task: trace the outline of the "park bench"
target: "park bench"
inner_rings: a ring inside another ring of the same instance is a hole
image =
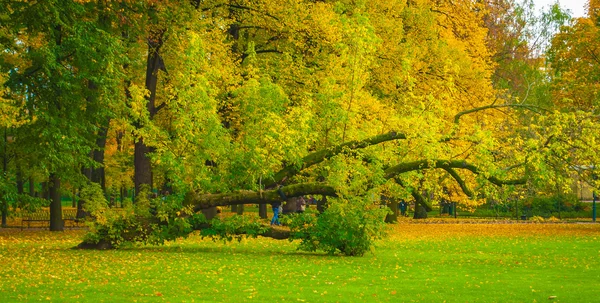
[[[33,212],[23,212],[21,220],[21,231],[27,223],[27,228],[31,228],[31,223],[36,222],[41,222],[45,225],[49,226],[50,222],[50,214],[49,209],[40,209]],[[62,216],[64,223],[65,221],[65,226],[69,226],[74,227],[78,225],[82,220],[79,218],[77,218],[77,209],[62,209]],[[67,222],[71,222],[71,224],[67,224]]]

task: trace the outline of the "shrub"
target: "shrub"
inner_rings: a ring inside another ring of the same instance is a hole
[[[210,223],[210,227],[201,229],[201,237],[208,237],[214,240],[221,239],[227,242],[228,241],[236,240],[240,241],[245,237],[251,237],[255,238],[259,235],[263,234],[270,228],[263,225],[260,221],[253,217],[236,215],[222,219],[214,218]],[[202,218],[196,218],[193,220],[202,224]]]
[[[120,210],[108,208],[108,204],[102,195],[98,195],[99,188],[92,185],[86,190],[86,209],[92,213],[92,221],[88,222],[89,230],[84,237],[84,243],[94,244],[107,243],[116,248],[131,245],[135,243],[150,244],[164,244],[164,242],[182,237],[187,237],[192,230],[193,225],[198,218],[193,216],[192,206],[181,208],[181,201],[174,198],[164,199],[148,199],[149,191],[142,189],[137,196],[135,204]]]
[[[316,218],[306,214],[293,216],[290,223],[291,235],[290,240],[297,239],[301,240],[298,250],[313,251],[321,250],[331,254],[338,252],[350,256],[361,256],[372,248],[375,240],[382,237],[385,232],[384,216],[388,213],[388,208],[380,208],[367,199],[355,198],[346,199],[341,198],[330,201],[328,208]]]

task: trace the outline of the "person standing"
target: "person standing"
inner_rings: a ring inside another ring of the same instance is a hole
[[[279,220],[279,214],[281,206],[281,202],[279,201],[272,203],[273,217],[270,223],[272,225],[281,225],[281,224]]]
[[[402,216],[406,216],[407,206],[408,206],[404,199],[401,199],[399,205],[401,213]]]

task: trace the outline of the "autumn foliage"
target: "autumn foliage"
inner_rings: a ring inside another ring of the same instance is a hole
[[[27,182],[30,193],[51,200],[51,230],[62,230],[60,194],[81,192],[95,182],[110,204],[132,202],[121,217],[104,217],[98,212],[94,241],[119,241],[126,233],[145,241],[157,234],[157,243],[188,232],[187,216],[218,206],[261,204],[261,217],[266,217],[266,204],[281,199],[313,194],[329,198],[332,204],[350,200],[376,205],[385,194],[413,202],[419,219],[442,197],[471,210],[487,201],[550,193],[571,194],[574,177],[594,188],[599,158],[592,148],[598,139],[598,28],[596,1],[590,2],[590,17],[571,20],[556,5],[540,19],[529,18],[527,2],[499,1],[411,1],[171,0],[167,1],[68,1],[60,2],[0,1],[0,82],[0,125],[4,130],[4,184],[11,196],[24,195]],[[3,219],[16,203],[3,199]],[[145,189],[169,198],[163,205]],[[537,38],[544,40],[548,50],[533,43]],[[143,234],[131,234],[130,230],[143,230]],[[79,210],[87,208],[82,198]],[[153,197],[157,202],[141,203]]]

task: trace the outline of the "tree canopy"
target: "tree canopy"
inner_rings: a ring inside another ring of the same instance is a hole
[[[143,187],[166,190],[200,209],[218,205],[270,202],[277,199],[279,185],[288,197],[315,194],[345,199],[356,196],[375,203],[382,194],[415,200],[418,207],[430,208],[427,195],[451,191],[464,206],[472,206],[490,198],[503,198],[520,185],[536,193],[553,184],[568,192],[575,175],[595,186],[591,176],[597,169],[598,155],[594,150],[598,137],[598,15],[595,1],[590,2],[589,16],[572,20],[556,6],[537,20],[531,16],[531,1],[372,1],[202,0],[135,1],[119,0],[30,2],[1,0],[0,5],[0,82],[0,121],[4,130],[4,178],[11,180],[22,174],[32,182],[63,183],[75,189],[90,181],[100,184],[104,191],[118,192],[134,187],[139,194]],[[551,39],[540,47],[535,39]]]

